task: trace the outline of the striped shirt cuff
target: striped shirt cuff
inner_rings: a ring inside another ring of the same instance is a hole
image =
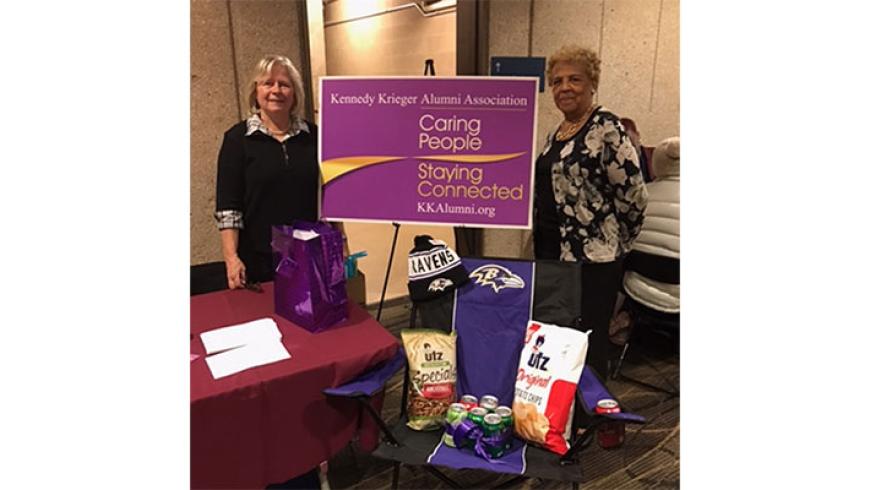
[[[240,210],[220,210],[213,213],[219,230],[228,229],[244,229],[243,215]]]

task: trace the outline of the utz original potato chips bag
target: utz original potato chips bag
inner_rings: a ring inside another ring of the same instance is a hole
[[[576,388],[584,365],[588,344],[588,334],[577,330],[538,322],[530,321],[527,327],[517,375],[513,405],[514,429],[516,434],[526,440],[561,455],[567,453],[570,436],[570,425]]]
[[[417,328],[401,330],[401,334],[408,361],[410,381],[408,388],[408,427],[418,430],[433,430],[442,428],[450,404],[456,401],[456,334],[448,334],[438,330]]]

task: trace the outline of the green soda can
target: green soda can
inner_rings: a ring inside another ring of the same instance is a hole
[[[489,437],[495,436],[500,434],[504,431],[502,418],[498,414],[490,413],[485,416],[483,427],[484,436]],[[501,445],[485,445],[485,449],[489,457],[496,458],[503,456],[506,449],[502,443]]]
[[[449,408],[446,415],[446,426],[445,431],[442,437],[442,441],[447,445],[451,447],[456,447],[453,437],[453,432],[458,425],[469,415],[464,405],[460,403],[452,403]]]
[[[500,406],[496,408],[495,413],[501,416],[504,429],[512,431],[513,429],[513,421],[512,408],[505,406]]]
[[[468,419],[472,421],[476,425],[483,428],[484,420],[485,417],[488,413],[486,409],[482,407],[475,407],[468,412]]]

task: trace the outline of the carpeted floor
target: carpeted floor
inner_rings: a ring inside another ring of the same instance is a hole
[[[645,426],[626,426],[626,441],[623,447],[613,450],[603,450],[594,443],[582,453],[581,467],[585,478],[581,489],[679,488],[679,397],[655,391],[626,380],[608,381],[608,386],[628,410],[644,415],[649,420]],[[679,340],[666,336],[649,334],[642,335],[633,342],[622,371],[627,376],[672,390],[679,388],[679,361],[676,346]],[[391,463],[363,453],[352,444],[329,461],[328,481],[333,490],[350,489],[389,489],[392,476]],[[432,489],[449,488],[446,484],[422,469],[402,466],[399,488],[419,488]],[[397,338],[401,328],[407,326],[410,309],[407,301],[384,308],[382,322]],[[388,423],[395,421],[399,413],[402,377],[400,372],[389,381],[382,415]],[[494,479],[490,473],[475,471],[445,471],[449,476],[466,485],[476,487],[484,484],[488,487],[510,479],[506,477]],[[512,488],[525,489],[552,489],[571,488],[569,483],[526,479]]]

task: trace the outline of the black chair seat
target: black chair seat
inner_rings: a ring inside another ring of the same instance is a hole
[[[391,461],[395,461],[414,466],[428,465],[428,459],[441,439],[442,431],[418,431],[408,428],[406,424],[407,419],[403,417],[401,421],[390,426],[391,434],[399,441],[399,446],[392,446],[383,441],[373,453],[377,457]],[[558,454],[529,445],[526,451],[526,472],[522,477],[581,483],[582,479],[582,474],[579,462],[574,464],[562,465]],[[461,471],[454,468],[435,465],[441,469],[449,469],[455,471]]]

